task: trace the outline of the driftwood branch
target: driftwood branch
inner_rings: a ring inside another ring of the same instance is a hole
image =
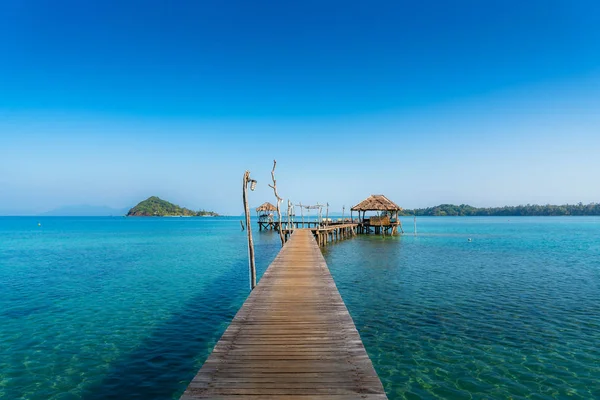
[[[273,190],[275,196],[277,200],[277,207],[276,205],[277,210],[279,225],[279,234],[281,242],[282,248],[285,242],[284,236],[282,230],[282,220],[281,216],[280,203],[284,200],[278,195],[275,176],[276,162],[276,160],[274,160],[271,174],[273,183],[272,186],[270,183],[269,185]]]

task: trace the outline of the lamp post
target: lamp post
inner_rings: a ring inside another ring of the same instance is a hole
[[[243,179],[243,199],[245,214],[246,224],[248,235],[248,248],[249,260],[250,278],[250,282],[251,290],[255,289],[256,283],[256,278],[255,259],[251,225],[250,216],[249,203],[248,205],[247,193],[248,183],[250,183],[250,190],[254,191],[257,181],[250,178],[250,171],[245,171]]]

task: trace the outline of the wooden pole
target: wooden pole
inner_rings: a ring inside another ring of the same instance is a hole
[[[322,212],[322,208],[324,207],[320,206],[319,209],[319,217],[320,223],[321,225],[326,223],[327,222],[323,220]]]
[[[417,228],[416,217],[416,213],[414,216],[414,234],[416,237],[417,233]]]
[[[323,221],[322,220],[322,208],[317,202],[317,226],[319,226],[321,225]]]
[[[247,186],[250,180],[250,171],[245,171],[243,179],[243,200],[245,212],[246,225],[248,234],[248,248],[249,260],[250,278],[250,282],[251,290],[255,289],[256,283],[256,273],[255,264],[254,249],[250,217],[250,211],[247,196]]]
[[[271,175],[272,177],[273,185],[268,185],[273,189],[277,202],[277,207],[276,207],[278,215],[279,227],[279,234],[281,242],[282,247],[284,246],[285,242],[285,241],[282,230],[282,220],[281,215],[280,204],[282,200],[283,199],[279,197],[277,190],[276,182],[274,173],[275,173],[276,164],[276,160],[274,160]]]
[[[291,228],[290,229],[291,207],[291,202],[288,198],[287,209],[287,229],[290,230]]]

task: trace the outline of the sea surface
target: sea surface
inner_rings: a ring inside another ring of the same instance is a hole
[[[418,234],[414,235],[412,218],[403,219],[406,235],[395,237],[362,236],[328,246],[323,253],[390,399],[506,399],[600,399],[600,217],[424,217],[417,220]],[[249,293],[246,233],[240,230],[239,218],[66,218],[0,217],[0,399],[177,399],[189,383]],[[254,231],[259,278],[279,250],[279,238],[275,233]]]

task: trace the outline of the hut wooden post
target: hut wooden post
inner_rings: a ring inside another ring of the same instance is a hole
[[[255,289],[256,283],[256,271],[255,267],[254,246],[253,242],[251,225],[250,216],[250,211],[247,196],[247,187],[249,182],[251,181],[250,176],[250,171],[245,171],[243,179],[243,200],[245,212],[246,224],[248,235],[248,250],[249,258],[250,280],[251,290]]]

